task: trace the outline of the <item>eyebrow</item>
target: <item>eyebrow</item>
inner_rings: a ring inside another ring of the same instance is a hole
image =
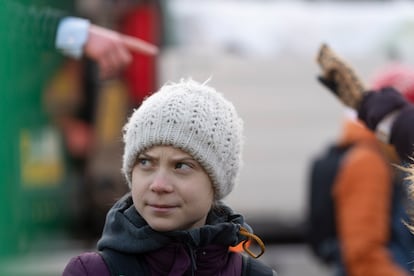
[[[188,155],[181,155],[183,156],[173,157],[172,160],[175,161],[193,161],[198,163],[199,162],[190,156]],[[156,157],[152,155],[145,152],[138,155],[138,158],[142,158],[142,157],[154,160],[154,159],[158,159]]]
[[[156,158],[146,153],[140,153],[138,156],[138,158],[142,156],[142,157],[151,158]]]

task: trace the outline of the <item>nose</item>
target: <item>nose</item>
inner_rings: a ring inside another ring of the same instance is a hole
[[[154,177],[150,185],[150,190],[156,193],[169,193],[173,191],[173,187],[170,179],[167,174],[162,172],[158,172]]]

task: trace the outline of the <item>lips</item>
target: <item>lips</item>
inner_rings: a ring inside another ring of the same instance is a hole
[[[177,205],[163,204],[148,204],[148,206],[152,209],[157,212],[166,212],[171,210],[177,207]]]
[[[177,206],[172,205],[155,204],[154,204],[150,204],[148,205],[154,208],[173,208]]]

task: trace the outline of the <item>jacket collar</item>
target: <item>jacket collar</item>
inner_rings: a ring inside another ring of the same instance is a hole
[[[171,244],[182,243],[194,249],[213,244],[225,245],[226,247],[235,245],[246,239],[239,232],[241,226],[250,228],[244,221],[243,215],[236,214],[228,207],[223,204],[221,204],[209,213],[206,225],[202,227],[183,231],[159,232],[153,230],[139,214],[134,207],[130,193],[128,193],[116,203],[108,212],[102,236],[98,243],[98,251],[107,248],[130,254],[134,254],[145,253],[157,250]]]

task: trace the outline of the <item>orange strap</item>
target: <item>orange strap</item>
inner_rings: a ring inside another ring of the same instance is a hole
[[[252,257],[256,259],[263,255],[265,251],[265,246],[262,240],[257,236],[252,233],[251,233],[246,229],[247,228],[241,227],[239,231],[240,234],[246,236],[247,238],[247,240],[243,241],[242,244],[244,251],[250,255]],[[261,250],[261,252],[260,253],[256,255],[248,248],[252,240],[256,242],[259,246]]]

